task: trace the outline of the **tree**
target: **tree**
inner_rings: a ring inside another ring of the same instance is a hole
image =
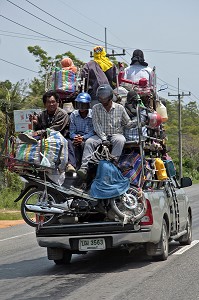
[[[80,67],[84,65],[84,62],[78,59],[69,51],[62,54],[59,54],[54,57],[48,56],[47,52],[40,47],[41,46],[35,45],[37,46],[30,46],[28,47],[28,51],[33,54],[36,58],[36,62],[39,62],[40,66],[40,70],[39,72],[42,78],[44,79],[46,75],[46,73],[48,73],[53,66],[61,67],[60,62],[64,57],[68,57],[72,59],[74,64],[78,67]]]
[[[183,162],[182,160],[184,172],[188,172],[192,176],[197,170],[199,163],[198,151],[199,145],[199,137],[198,139],[199,125],[198,121],[199,115],[199,111],[196,102],[190,102],[186,105],[182,105],[182,121],[181,119],[182,127],[182,154]],[[178,168],[179,159],[178,154],[178,101],[170,101],[172,102],[167,101],[167,108],[169,119],[165,126],[166,133],[168,137],[167,145],[172,148],[169,153],[176,164],[177,170]]]

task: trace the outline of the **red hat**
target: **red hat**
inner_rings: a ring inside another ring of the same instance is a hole
[[[142,87],[146,87],[148,83],[148,80],[145,78],[141,78],[139,81],[139,86]]]

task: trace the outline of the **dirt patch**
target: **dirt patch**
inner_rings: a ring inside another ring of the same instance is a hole
[[[0,228],[5,228],[18,225],[20,224],[24,224],[25,223],[24,220],[0,220]]]

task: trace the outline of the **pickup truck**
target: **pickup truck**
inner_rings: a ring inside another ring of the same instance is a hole
[[[191,178],[183,177],[179,185],[175,180],[169,178],[163,181],[154,180],[150,188],[142,189],[146,200],[146,211],[143,217],[135,222],[124,224],[118,221],[106,221],[102,219],[82,222],[75,219],[68,220],[60,219],[58,223],[40,226],[36,228],[36,238],[39,246],[47,248],[48,259],[53,260],[57,264],[66,264],[70,262],[72,254],[85,253],[90,250],[92,251],[123,247],[130,249],[139,246],[144,246],[147,255],[158,260],[167,260],[169,251],[169,242],[172,240],[178,241],[182,245],[189,245],[192,240],[192,212],[189,200],[183,188],[192,185]]]

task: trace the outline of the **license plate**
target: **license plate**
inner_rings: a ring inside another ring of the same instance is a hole
[[[79,250],[85,251],[86,250],[104,250],[106,247],[105,243],[105,239],[103,238],[97,238],[95,239],[80,239],[79,242]]]

